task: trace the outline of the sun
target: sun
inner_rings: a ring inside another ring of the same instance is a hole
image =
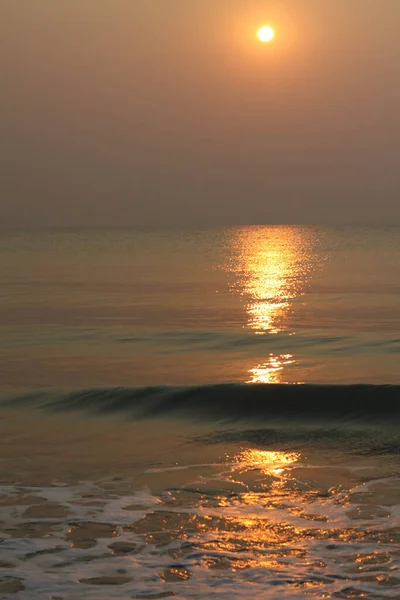
[[[268,43],[268,42],[272,41],[275,36],[275,32],[273,28],[269,26],[263,26],[258,30],[257,35],[259,40],[264,43]]]

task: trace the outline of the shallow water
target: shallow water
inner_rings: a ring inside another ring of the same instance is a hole
[[[354,421],[340,428],[328,422],[310,427],[304,424],[301,432],[287,425],[265,427],[217,422],[213,424],[182,420],[125,421],[115,417],[99,418],[79,417],[69,413],[53,415],[34,413],[23,423],[18,411],[3,412],[2,451],[3,461],[0,508],[0,518],[3,541],[0,545],[0,591],[23,598],[158,598],[170,596],[181,598],[243,597],[388,598],[399,598],[400,522],[399,434],[396,425],[380,423],[379,428]],[[13,431],[13,440],[3,433]]]
[[[400,443],[399,422],[400,282],[399,277],[400,233],[399,229],[329,229],[313,227],[276,227],[187,232],[75,231],[6,233],[0,240],[0,598],[40,599],[125,598],[400,598]]]

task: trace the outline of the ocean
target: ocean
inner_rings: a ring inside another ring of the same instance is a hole
[[[63,229],[0,232],[0,598],[68,600],[127,598],[229,598],[310,598],[373,599],[400,598],[400,227],[253,226],[203,230]]]

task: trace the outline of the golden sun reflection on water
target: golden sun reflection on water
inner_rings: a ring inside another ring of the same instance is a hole
[[[391,515],[380,506],[371,505],[370,489],[361,490],[360,482],[365,466],[360,471],[333,464],[312,464],[305,454],[294,451],[263,450],[246,445],[227,455],[223,465],[216,463],[206,476],[202,467],[200,478],[193,480],[190,473],[188,486],[172,488],[157,508],[151,505],[144,517],[128,526],[127,531],[141,536],[148,545],[175,560],[158,575],[167,583],[195,581],[200,569],[207,579],[229,578],[234,583],[249,584],[250,595],[257,595],[256,583],[268,584],[267,590],[278,589],[285,595],[306,596],[317,598],[351,597],[340,592],[364,578],[376,586],[398,586],[398,579],[392,575],[395,562],[394,529],[388,529],[386,524]],[[339,576],[330,575],[340,569]],[[232,579],[240,571],[240,579]],[[380,468],[375,473],[381,478]],[[248,597],[247,591],[239,597]]]
[[[289,522],[291,517],[301,511],[306,512],[300,506],[306,504],[304,494],[297,489],[296,481],[291,470],[299,466],[302,455],[296,452],[270,451],[248,448],[232,457],[232,481],[238,484],[245,483],[248,490],[240,493],[240,500],[230,496],[218,497],[218,508],[224,510],[226,535],[221,529],[217,540],[213,541],[209,547],[215,550],[226,552],[238,552],[238,545],[243,549],[250,551],[250,556],[243,561],[243,568],[262,566],[283,571],[288,565],[279,561],[279,554],[263,555],[265,548],[279,546],[284,556],[284,547],[289,543],[303,540],[304,532]]]
[[[290,307],[293,303],[303,292],[304,280],[310,267],[304,230],[293,228],[279,227],[277,228],[251,228],[242,233],[241,242],[241,254],[240,261],[244,275],[242,284],[243,292],[248,298],[246,308],[248,315],[248,325],[257,334],[275,334],[281,332],[285,327],[285,318]]]
[[[312,250],[316,238],[312,229],[296,227],[251,227],[238,231],[233,238],[233,246],[236,253],[233,270],[237,276],[233,290],[244,298],[248,327],[258,336],[277,335],[284,332],[294,335],[295,331],[290,331],[290,317],[294,314],[295,305],[299,298],[304,295],[307,282],[315,267]],[[287,368],[296,364],[296,359],[290,351],[283,354],[271,352],[265,361],[261,361],[248,371],[250,376],[246,383],[283,383],[287,381],[286,373]]]
[[[301,457],[300,453],[277,451],[267,451],[252,449],[248,449],[238,454],[235,458],[235,464],[242,469],[248,470],[256,468],[265,474],[282,475],[284,469],[299,461]]]
[[[250,378],[245,383],[282,383],[282,372],[286,366],[296,363],[291,354],[274,356],[271,352],[270,356],[266,362],[249,370]]]

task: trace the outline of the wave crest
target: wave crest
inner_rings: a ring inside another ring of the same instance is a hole
[[[245,384],[219,384],[215,385],[184,387],[160,386],[156,387],[87,389],[66,393],[39,392],[3,400],[2,407],[30,407],[47,411],[83,411],[90,414],[124,414],[135,420],[162,417],[178,417],[217,421],[258,421],[267,422],[275,420],[296,421],[332,421],[355,420],[375,422],[388,421],[398,425],[400,414],[400,385],[321,385]]]

